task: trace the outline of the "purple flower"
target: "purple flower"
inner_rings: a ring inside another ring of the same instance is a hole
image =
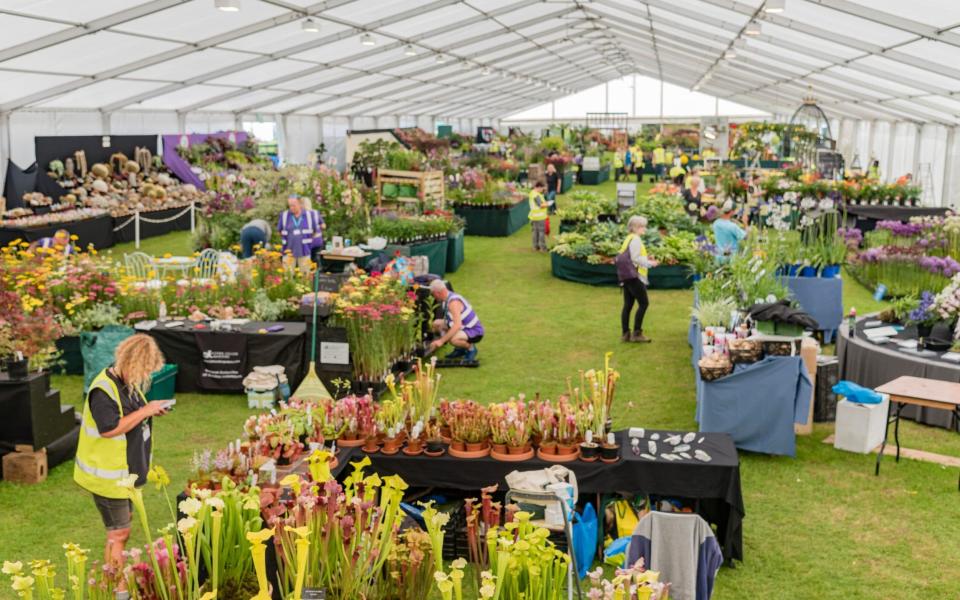
[[[908,321],[915,323],[927,323],[936,320],[936,314],[934,311],[935,295],[928,291],[922,291],[919,305],[908,313]]]

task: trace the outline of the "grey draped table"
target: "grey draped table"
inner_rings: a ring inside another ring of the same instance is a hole
[[[878,345],[867,340],[859,333],[862,329],[862,323],[858,323],[856,335],[851,339],[848,325],[844,323],[840,328],[837,341],[837,352],[840,368],[840,378],[845,379],[872,389],[891,381],[901,376],[912,376],[960,383],[960,365],[953,365],[941,360],[910,355],[898,350],[892,345]],[[944,410],[913,406],[904,406],[902,416],[924,424],[951,429],[955,427],[952,413]]]

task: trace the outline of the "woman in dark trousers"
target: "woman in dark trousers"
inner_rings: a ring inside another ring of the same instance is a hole
[[[618,263],[618,273],[623,289],[623,303],[621,318],[622,341],[629,342],[648,343],[653,340],[643,335],[643,322],[649,303],[647,291],[649,268],[657,266],[658,262],[648,257],[642,237],[647,227],[647,220],[644,216],[635,215],[628,220],[628,234],[620,249],[620,254],[628,253],[629,263],[626,270],[630,273],[621,274],[621,267]],[[635,303],[637,307],[632,333],[629,326],[631,313]]]

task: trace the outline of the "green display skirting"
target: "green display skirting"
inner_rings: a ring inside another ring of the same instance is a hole
[[[611,169],[610,167],[606,167],[598,171],[582,171],[580,183],[586,185],[598,185],[609,180],[610,179]]]
[[[521,228],[528,222],[529,205],[527,201],[521,201],[509,208],[502,209],[477,208],[460,205],[455,208],[456,214],[466,220],[466,235],[505,237],[511,235]]]
[[[429,272],[442,277],[446,272],[447,264],[448,240],[444,239],[438,241],[417,243],[410,246],[410,256],[426,256],[429,260]]]
[[[455,235],[448,237],[448,241],[446,267],[446,273],[456,272],[463,263],[465,259],[464,244],[464,230],[461,230]]]
[[[551,253],[551,266],[553,275],[561,279],[592,285],[619,285],[614,264],[593,264],[568,258]],[[693,286],[689,268],[684,265],[654,267],[649,273],[650,289],[687,289]]]
[[[572,170],[568,170],[563,173],[563,177],[561,187],[561,193],[565,193],[569,191],[573,186],[574,178],[574,174]]]

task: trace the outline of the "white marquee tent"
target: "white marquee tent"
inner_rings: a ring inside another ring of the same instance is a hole
[[[32,161],[34,135],[203,132],[236,127],[246,121],[276,121],[283,157],[300,162],[322,140],[336,152],[347,129],[450,123],[464,131],[632,74],[648,76],[786,119],[811,90],[829,116],[846,158],[878,159],[887,178],[907,171],[927,176],[937,202],[951,204],[959,188],[955,131],[960,119],[960,2],[937,0],[496,0],[0,0],[0,164],[11,158],[23,167]]]

